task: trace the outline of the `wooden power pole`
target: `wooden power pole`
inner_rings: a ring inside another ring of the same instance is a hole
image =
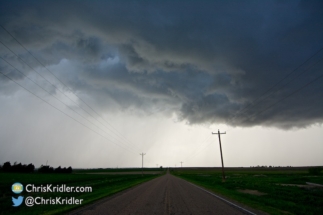
[[[143,175],[143,156],[147,153],[143,153],[139,154],[142,156],[142,177]]]
[[[222,151],[221,140],[220,135],[222,134],[226,134],[226,132],[222,133],[220,133],[219,129],[217,133],[213,133],[212,131],[212,134],[217,134],[219,138],[220,152],[221,156],[222,168],[222,181],[225,182],[225,178],[224,167],[223,158]]]

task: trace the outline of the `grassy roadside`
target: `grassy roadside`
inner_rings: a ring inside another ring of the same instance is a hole
[[[323,214],[323,188],[306,186],[306,182],[310,182],[314,183],[323,184],[323,179],[322,175],[316,176],[309,175],[306,170],[297,170],[293,169],[285,170],[273,170],[251,169],[247,168],[226,170],[226,174],[227,178],[226,182],[222,183],[222,174],[220,169],[181,169],[180,168],[169,171],[174,175],[184,179],[209,190],[259,210],[272,214]]]
[[[0,194],[1,192],[0,201],[0,214],[62,214],[84,205],[89,204],[104,197],[106,197],[157,177],[161,174],[145,174],[144,175],[138,174],[124,175],[120,174],[116,175],[100,174],[45,174],[33,173],[29,174],[21,173],[0,173]],[[92,192],[82,193],[68,193],[64,192],[48,193],[29,193],[24,190],[21,194],[14,194],[11,190],[11,185],[16,182],[20,182],[25,186],[28,184],[33,184],[36,186],[51,184],[54,186],[59,185],[66,184],[66,186],[88,186],[92,187]],[[16,207],[12,206],[11,198],[19,196],[20,195],[25,197],[30,196],[35,197],[39,196],[47,199],[50,198],[62,197],[62,199],[68,197],[74,197],[77,199],[83,199],[82,205],[35,205],[32,207],[27,207],[24,203],[20,206]]]

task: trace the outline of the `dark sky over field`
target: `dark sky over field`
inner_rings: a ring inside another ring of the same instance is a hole
[[[172,166],[182,160],[192,166],[215,166],[220,164],[218,157],[217,137],[209,133],[218,129],[229,131],[223,139],[226,143],[227,163],[232,166],[267,165],[322,165],[323,160],[318,152],[323,150],[322,122],[323,116],[323,1],[296,1],[287,1],[1,1],[0,14],[0,71],[0,109],[1,113],[0,130],[1,162],[10,161],[32,162],[39,165],[49,159],[53,165],[68,165],[93,167],[140,166],[139,152],[147,152],[147,165],[153,166],[158,165]],[[237,159],[239,152],[245,154]],[[299,158],[306,149],[306,155]],[[277,143],[281,148],[277,151]]]

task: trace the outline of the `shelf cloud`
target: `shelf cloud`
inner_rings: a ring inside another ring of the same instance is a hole
[[[68,93],[70,89],[82,98],[91,102],[100,113],[133,110],[139,114],[148,115],[157,110],[163,110],[166,117],[174,112],[179,120],[192,124],[204,124],[221,123],[233,126],[249,127],[258,125],[286,129],[305,127],[323,123],[323,80],[322,76],[323,58],[323,1],[194,1],[186,3],[179,1],[147,2],[143,4],[139,1],[54,1],[50,2],[30,1],[7,1],[2,3],[0,19],[0,40],[1,72],[20,83],[29,83],[25,76],[15,70],[3,60],[8,61],[25,74],[58,94],[56,89],[37,75],[34,70],[44,74],[58,88]],[[0,79],[0,93],[5,97],[23,90],[2,75]],[[48,74],[48,69],[66,84],[66,87]],[[42,90],[32,86],[33,92],[38,93]],[[18,40],[26,49],[21,46],[14,38]],[[35,56],[43,65],[36,61]]]

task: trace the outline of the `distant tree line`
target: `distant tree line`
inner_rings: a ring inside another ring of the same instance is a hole
[[[55,168],[45,165],[46,166],[42,165],[41,166],[38,170],[38,172],[43,173],[72,173],[72,168],[71,166],[67,168],[66,167],[62,168],[61,167],[61,166],[58,167],[54,169]]]
[[[31,173],[35,171],[35,166],[31,163],[27,165],[15,162],[13,165],[8,161],[9,162],[5,162],[2,166],[0,164],[0,171],[3,172],[7,172],[26,173]],[[72,173],[72,168],[71,166],[67,168],[65,167],[63,168],[60,166],[54,169],[53,167],[46,165],[41,165],[41,167],[36,170],[40,173]]]
[[[308,168],[308,173],[311,175],[320,175],[323,170],[323,167],[318,166],[314,167],[316,166]],[[285,167],[290,168],[293,166],[262,166],[256,165],[258,166],[250,166],[250,168],[287,168]]]
[[[18,165],[16,161],[12,166],[10,162],[5,162],[1,167],[0,165],[0,170],[4,172],[14,172],[27,173],[34,172],[35,168],[36,167],[32,164],[31,163],[27,165],[25,164],[24,164],[19,163]]]
[[[256,166],[250,166],[250,168],[287,168],[285,167],[290,168],[293,166],[270,166],[264,165],[262,166],[258,165]]]

